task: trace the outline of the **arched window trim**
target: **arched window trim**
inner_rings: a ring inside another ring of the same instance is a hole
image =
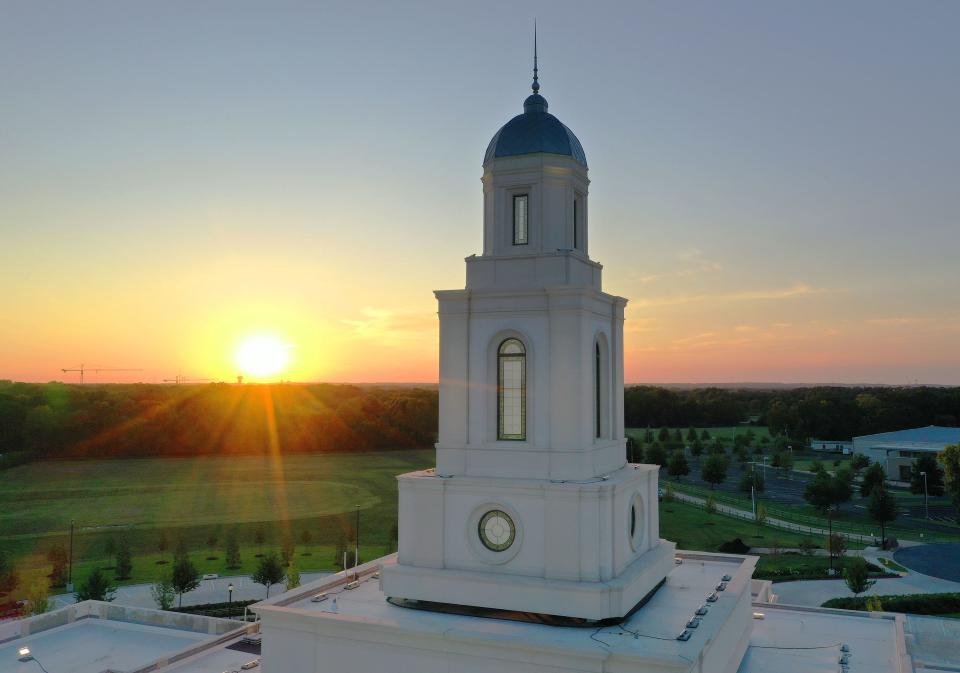
[[[527,405],[526,364],[526,348],[523,342],[515,337],[509,337],[500,342],[497,352],[497,439],[501,441],[526,441],[526,411]]]
[[[594,387],[595,427],[595,438],[599,440],[602,436],[602,430],[603,426],[602,419],[602,404],[603,400],[602,391],[602,383],[603,379],[602,372],[602,362],[601,349],[599,340],[595,341],[594,374]]]

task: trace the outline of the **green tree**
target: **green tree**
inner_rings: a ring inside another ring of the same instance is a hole
[[[226,567],[229,569],[235,569],[241,567],[242,563],[240,554],[240,550],[235,529],[230,531],[227,535],[225,553]]]
[[[659,442],[654,442],[647,448],[645,459],[646,463],[651,464],[655,464],[662,467],[666,462],[666,451]]]
[[[668,474],[678,480],[684,476],[690,473],[690,467],[683,449],[675,449],[671,455],[667,466]]]
[[[950,496],[954,506],[958,513],[958,521],[960,521],[960,444],[946,446],[943,451],[938,454],[938,461],[943,465],[944,477],[944,484],[945,492]]]
[[[670,439],[670,433],[668,428],[662,427],[659,431],[657,436],[657,440],[662,443],[667,443]]]
[[[81,602],[86,600],[111,601],[115,598],[116,588],[112,585],[107,577],[100,568],[95,568],[87,577],[85,581],[81,583],[76,592],[76,602]]]
[[[160,577],[156,583],[151,586],[151,595],[160,610],[169,610],[176,595],[176,591],[173,585],[172,580],[169,574],[165,574]]]
[[[280,582],[284,579],[285,575],[284,569],[274,553],[270,552],[265,556],[261,558],[255,571],[251,577],[253,581],[266,587],[266,597],[269,597],[270,586]]]
[[[258,548],[258,552],[256,556],[259,558],[263,556],[263,545],[265,542],[266,537],[263,528],[258,526],[254,532],[254,541]]]
[[[286,574],[286,590],[288,591],[300,586],[301,580],[299,571],[293,563],[287,567]]]
[[[755,518],[757,525],[758,529],[766,525],[768,517],[768,512],[766,507],[764,503],[760,503],[757,507]]]
[[[116,556],[117,550],[117,545],[116,540],[114,536],[110,535],[105,538],[103,548],[105,558],[112,558]]]
[[[679,428],[675,428],[672,438],[675,443],[682,444],[683,440],[683,436],[681,431]]]
[[[188,555],[184,552],[183,554],[178,554],[171,572],[171,583],[179,598],[178,606],[182,607],[182,595],[199,587],[201,575],[199,571],[190,560]]]
[[[300,538],[305,550],[302,555],[307,556],[311,555],[310,548],[313,539],[310,531],[308,528],[304,528],[301,533]]]
[[[29,603],[29,613],[33,616],[45,613],[50,609],[49,593],[47,583],[41,580],[33,583],[29,588],[27,594],[27,599]]]
[[[765,485],[762,473],[752,467],[749,469],[745,469],[742,473],[739,485],[739,491],[746,493],[750,493],[752,489],[757,492],[763,492]]]
[[[644,434],[643,441],[646,445],[654,441],[654,435],[651,429],[647,427]]]
[[[703,429],[701,432],[700,437],[702,441],[707,441],[709,440],[711,436],[707,429]]]
[[[869,568],[867,562],[863,557],[856,556],[848,560],[843,571],[843,575],[846,585],[855,596],[866,591],[875,584],[875,580],[869,579]]]
[[[690,452],[693,457],[698,458],[703,452],[703,446],[700,440],[696,438],[690,443]]]
[[[788,451],[782,451],[780,454],[779,467],[783,475],[788,478],[793,470],[794,462],[794,458],[792,452]]]
[[[52,568],[50,576],[50,584],[54,587],[60,587],[65,586],[67,579],[68,555],[65,547],[61,544],[57,543],[50,548],[47,553],[47,560],[51,564]]]
[[[697,434],[696,429],[692,426],[690,426],[687,431],[686,436],[686,440],[690,443],[694,442],[697,438]]]
[[[882,488],[885,486],[886,476],[883,466],[879,463],[872,463],[862,475],[861,481],[859,489],[862,497],[868,497],[874,488],[878,486]]]
[[[867,456],[863,454],[854,454],[850,461],[850,465],[853,470],[857,472],[869,466],[871,462]]]
[[[923,473],[926,472],[926,491],[931,496],[941,496],[945,493],[944,482],[944,471],[938,463],[936,455],[932,454],[925,454],[916,459],[912,464],[910,478],[910,491],[915,494],[923,494],[925,490]]]
[[[810,466],[810,472],[815,473],[825,472],[826,469],[821,460],[815,458],[811,461]]]
[[[719,454],[710,454],[703,463],[701,473],[702,478],[710,484],[712,489],[717,485],[722,483],[726,480],[729,464],[729,460],[725,455]]]
[[[870,494],[867,510],[870,518],[881,525],[881,548],[886,550],[886,545],[885,528],[886,524],[893,522],[898,517],[897,505],[895,497],[882,485],[874,487]]]
[[[281,550],[281,556],[284,567],[290,566],[292,564],[295,551],[294,543],[292,538],[288,533],[283,537],[283,542]]]
[[[804,497],[818,512],[828,517],[828,539],[831,544],[828,548],[830,552],[830,572],[833,573],[833,563],[834,551],[833,547],[832,516],[834,509],[851,498],[852,494],[851,482],[842,475],[832,476],[825,472],[820,472],[805,486]]]
[[[132,575],[132,557],[128,541],[124,537],[117,545],[115,561],[115,572],[117,579],[122,580],[129,579]]]

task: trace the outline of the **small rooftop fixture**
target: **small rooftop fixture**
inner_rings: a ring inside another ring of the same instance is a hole
[[[727,574],[726,574],[721,577],[722,581],[727,582],[731,581],[732,579],[731,575]]]
[[[753,612],[753,619],[760,620],[766,619],[765,618],[765,613],[759,612]]]
[[[686,627],[691,629],[696,628],[700,625],[701,619],[698,617],[693,617],[687,622]]]
[[[703,604],[695,611],[695,614],[699,616],[705,616],[708,612],[709,609],[707,605]]]
[[[714,592],[707,596],[706,601],[710,603],[715,602],[718,600],[718,596],[717,596],[716,592]]]
[[[681,641],[688,641],[691,636],[691,632],[685,628],[677,637],[676,640]]]
[[[255,659],[241,665],[241,670],[248,670],[259,667],[260,663],[260,659]]]
[[[720,582],[716,587],[716,591],[721,592],[726,590],[727,586],[726,582]]]
[[[327,593],[319,593],[312,596],[310,600],[315,603],[326,601],[328,597]]]
[[[353,580],[345,585],[345,590],[352,590],[357,588],[361,585],[359,580]]]

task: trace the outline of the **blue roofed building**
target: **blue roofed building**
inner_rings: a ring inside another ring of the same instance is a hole
[[[911,467],[914,460],[925,454],[935,454],[943,450],[946,446],[960,443],[960,427],[931,426],[853,437],[853,452],[865,455],[873,461],[882,464],[890,480],[909,481]]]

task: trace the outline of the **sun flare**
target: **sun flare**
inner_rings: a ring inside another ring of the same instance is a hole
[[[237,348],[235,354],[235,360],[237,365],[244,374],[256,377],[272,376],[279,374],[285,370],[290,360],[290,345],[273,336],[258,335],[246,338]]]

